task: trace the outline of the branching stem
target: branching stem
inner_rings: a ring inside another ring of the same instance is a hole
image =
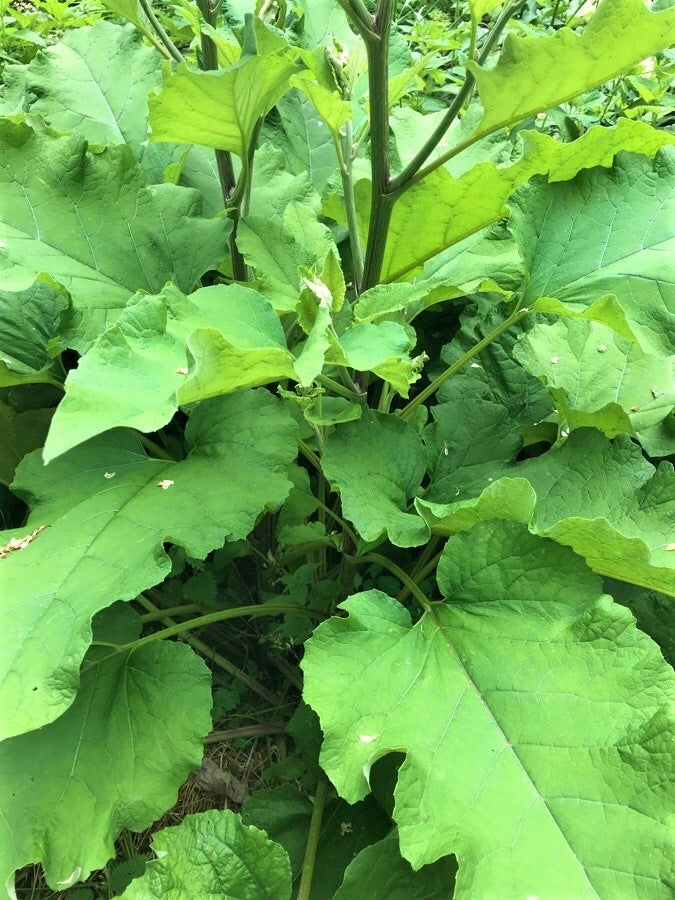
[[[180,63],[185,61],[182,55],[169,36],[157,18],[151,5],[150,0],[139,0],[141,7],[147,18],[162,44],[166,49],[169,54],[176,62]]]
[[[441,386],[447,380],[478,354],[506,331],[514,324],[528,314],[529,310],[525,308],[515,311],[497,327],[458,359],[409,402],[405,407],[398,411],[398,415],[404,419],[410,416],[417,407],[435,393]]]

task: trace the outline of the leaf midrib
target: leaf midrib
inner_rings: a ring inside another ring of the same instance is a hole
[[[514,746],[507,736],[501,724],[493,711],[484,698],[482,693],[469,671],[462,658],[453,644],[447,631],[436,613],[436,609],[432,607],[430,613],[425,613],[425,619],[428,615],[435,625],[444,642],[453,655],[458,666],[481,704],[487,712],[496,728],[503,739],[506,750],[515,758],[534,793],[541,801],[555,827],[577,861],[584,874],[586,881],[596,897],[600,898],[589,877],[586,866],[582,862],[550,807],[545,797],[541,794],[527,768],[519,756]]]

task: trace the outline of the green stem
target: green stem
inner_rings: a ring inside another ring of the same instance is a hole
[[[210,660],[221,669],[240,681],[256,694],[275,705],[279,703],[279,697],[259,682],[240,669],[205,643],[194,636],[185,634],[181,638],[195,650]],[[160,612],[157,606],[142,593],[137,599],[138,603],[148,610],[151,615]],[[173,619],[166,617],[161,620],[169,629],[176,625]],[[156,632],[159,636],[165,632]],[[149,593],[156,594],[152,589]]]
[[[197,604],[183,604],[183,605],[171,607],[166,609],[158,608],[141,616],[141,620],[142,624],[146,624],[152,622],[177,615],[187,615],[202,611],[202,607]]]
[[[357,391],[343,385],[326,375],[318,375],[315,380],[318,384],[331,390],[343,398],[359,403],[363,401],[365,396]]]
[[[322,473],[322,469],[320,459],[302,439],[298,439],[298,446],[301,452],[318,473]]]
[[[229,207],[236,189],[236,181],[231,153],[217,148],[215,152],[216,165],[225,209]],[[217,49],[216,44],[209,35],[201,31],[201,56],[202,68],[206,71],[216,71],[219,67]],[[230,253],[234,279],[240,281],[247,281],[247,271],[245,262],[236,245],[236,227],[232,228],[229,239]],[[217,25],[219,2],[213,7],[210,0],[198,0],[198,6],[207,24],[213,27]]]
[[[286,734],[286,729],[284,725],[276,724],[270,724],[268,725],[258,725],[246,726],[220,731],[214,731],[207,735],[204,741],[205,744],[210,744],[234,740],[242,738],[261,737],[273,735]]]
[[[526,308],[515,311],[489,334],[475,345],[442,373],[404,407],[396,413],[402,418],[408,418],[416,408],[436,392],[441,386],[447,380],[478,354],[530,311]]]
[[[358,539],[355,533],[346,521],[331,509],[327,504],[317,501],[319,503],[319,507],[331,518],[336,522],[349,537],[355,545],[358,543]]]
[[[435,569],[439,562],[442,551],[438,553],[429,560],[427,551],[431,548],[435,548],[439,540],[439,536],[434,536],[430,542],[411,575],[411,580],[418,584],[422,582]],[[400,603],[404,601],[410,593],[409,587],[405,586],[396,598]]]
[[[352,163],[351,148],[353,136],[353,126],[351,120],[345,124],[344,151],[339,137],[334,135],[334,140],[339,163],[347,217],[349,238],[354,276],[354,284],[356,295],[360,294],[363,275],[363,256],[359,237],[352,171]]]
[[[353,558],[356,563],[369,562],[377,563],[392,573],[409,591],[418,601],[425,612],[430,612],[432,607],[430,602],[426,596],[408,574],[396,564],[385,556],[375,553],[369,553],[362,556]]]
[[[323,778],[317,785],[304,858],[300,883],[296,900],[309,900],[322,821],[324,808],[328,790],[328,782]]]
[[[236,607],[225,610],[220,610],[200,616],[182,623],[175,623],[166,628],[124,645],[118,646],[117,653],[127,652],[158,640],[162,640],[181,635],[186,632],[231,619],[242,617],[273,616],[285,614],[297,614],[299,610],[297,606],[282,604],[262,604],[252,606]],[[312,617],[323,619],[324,615],[316,611],[307,609],[301,609],[302,613]]]
[[[368,63],[371,164],[372,175],[370,221],[364,263],[362,286],[364,290],[376,285],[380,279],[394,199],[390,197],[388,65],[390,28],[395,6],[395,0],[379,0],[375,19],[377,40],[366,40]]]
[[[184,58],[162,26],[155,14],[151,5],[150,0],[140,0],[140,5],[142,9],[160,40],[172,58],[178,63],[185,62]]]
[[[422,167],[440,142],[450,126],[458,116],[464,104],[473,92],[475,79],[471,73],[467,73],[464,83],[439,124],[416,155],[392,183],[390,189],[397,197],[414,183],[467,148],[480,138],[468,139],[450,150],[420,172]],[[477,60],[479,65],[483,64],[509,21],[522,4],[521,0],[506,7],[498,18],[486,39]]]
[[[338,0],[341,6],[354,25],[357,30],[365,40],[378,38],[374,30],[374,21],[372,16],[366,7],[362,0]]]
[[[164,449],[154,442],[143,433],[138,430],[136,433],[140,441],[146,449],[150,451],[155,457],[174,463],[178,462],[172,457]]]

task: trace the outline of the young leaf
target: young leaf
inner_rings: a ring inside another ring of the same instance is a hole
[[[669,415],[675,403],[675,384],[673,380],[673,363],[642,351],[638,345],[601,324],[582,318],[573,318],[552,323],[536,325],[521,337],[515,349],[515,357],[529,371],[541,379],[548,387],[559,411],[560,418],[571,429],[588,426],[597,428],[609,437],[622,433],[636,435],[651,456],[668,455],[668,448],[654,447],[651,442],[656,425]]]
[[[14,536],[20,540],[45,525],[23,549],[5,551],[0,562],[0,603],[7,633],[0,660],[0,704],[3,737],[34,729],[55,719],[70,705],[77,689],[79,665],[91,639],[91,616],[117,599],[130,599],[167,577],[172,565],[162,545],[176,543],[192,558],[201,558],[227,540],[245,539],[262,511],[280,506],[292,486],[285,472],[296,455],[296,425],[280,403],[263,389],[203,402],[193,411],[187,430],[188,457],[179,463],[147,458],[138,439],[129,431],[115,430],[88,442],[44,467],[39,452],[30,456],[21,464],[12,488],[33,507],[26,526],[0,536],[5,547]]]
[[[547,175],[550,181],[569,180],[583,169],[598,166],[610,166],[616,153],[623,150],[652,156],[662,147],[675,142],[675,137],[642,123],[623,119],[613,128],[593,127],[580,138],[569,143],[563,143],[541,132],[523,132],[524,151],[520,159],[510,166],[500,167],[491,162],[480,163],[456,179],[442,167],[412,186],[396,203],[387,240],[382,281],[394,281],[443,250],[506,215],[505,203],[516,188],[537,175]],[[367,222],[368,198],[367,183],[359,182],[355,191]],[[601,288],[593,298],[610,291]]]
[[[291,201],[286,207],[282,221],[272,221],[256,216],[246,216],[240,222],[237,231],[237,245],[248,264],[255,269],[260,291],[267,297],[278,312],[293,312],[304,284],[299,270],[315,267],[321,270],[330,252],[337,253],[330,230],[316,220],[316,216],[312,207]]]
[[[239,900],[291,900],[290,864],[285,850],[266,836],[260,829],[242,823],[240,816],[229,810],[212,810],[186,816],[179,825],[163,829],[153,835],[152,846],[158,858],[149,863],[143,876],[133,881],[122,896],[126,900],[157,900],[170,896],[235,897]]]
[[[331,132],[334,138],[338,139],[341,128],[352,118],[352,107],[350,102],[342,100],[338,92],[330,90],[326,87],[316,82],[308,72],[292,76],[290,83],[291,87],[297,88],[309,98],[322,120]]]
[[[0,240],[3,256],[22,270],[9,282],[9,289],[24,289],[44,270],[67,288],[73,300],[74,314],[68,333],[68,343],[82,352],[138,290],[157,293],[171,279],[181,290],[188,292],[203,273],[222,262],[230,226],[228,220],[201,220],[198,194],[171,184],[148,186],[143,170],[136,164],[128,147],[114,147],[98,153],[89,152],[81,137],[56,137],[47,132],[35,131],[23,123],[0,119]],[[103,216],[100,198],[108,198]]]
[[[418,546],[428,541],[429,529],[418,515],[407,511],[409,502],[419,490],[425,469],[425,452],[421,439],[414,429],[395,416],[365,410],[359,420],[337,427],[324,444],[321,467],[332,486],[340,492],[344,514],[354,525],[365,541],[375,541],[386,533],[393,544],[402,547]]]
[[[161,84],[162,56],[142,43],[138,30],[130,25],[120,26],[100,19],[91,27],[80,28],[66,33],[61,41],[36,55],[30,64],[15,72],[24,82],[29,99],[29,112],[41,117],[58,132],[76,132],[91,144],[110,145],[126,144],[144,168],[151,183],[162,183],[164,170],[171,160],[175,148],[148,145],[148,93]]]
[[[65,395],[56,412],[44,452],[46,462],[100,433],[121,425],[147,432],[158,430],[172,418],[179,405],[259,385],[279,378],[294,377],[293,362],[278,318],[267,301],[251,289],[237,285],[219,285],[201,289],[186,297],[170,285],[159,296],[134,298],[122,312],[115,324],[103,332],[67,378]]]
[[[611,170],[583,172],[568,184],[532,184],[523,189],[509,202],[512,209],[511,226],[531,275],[525,293],[526,304],[542,297],[559,299],[581,311],[602,295],[613,294],[617,296],[632,330],[645,350],[658,353],[675,353],[675,317],[671,311],[675,303],[669,259],[675,251],[671,206],[675,180],[675,153],[664,148],[653,162],[640,156],[619,156]]]
[[[15,870],[31,863],[43,862],[47,882],[56,892],[66,884],[85,879],[93,869],[102,868],[115,853],[114,841],[123,828],[144,831],[175,802],[178,787],[201,760],[204,737],[211,727],[211,676],[205,664],[183,643],[158,641],[128,652],[114,653],[110,647],[93,647],[86,658],[80,688],[73,704],[60,718],[36,732],[13,738],[0,744],[1,797],[0,854],[3,861],[2,884],[8,884]],[[133,611],[115,607],[105,612],[95,631],[97,638],[122,643],[137,638],[140,626]],[[115,633],[105,627],[105,619],[114,621]],[[120,627],[119,618],[130,620]]]
[[[650,12],[641,0],[603,0],[580,36],[565,27],[548,36],[520,37],[512,33],[508,34],[496,66],[484,69],[471,59],[466,65],[476,80],[484,114],[473,139],[519,122],[538,112],[569,101],[580,94],[614,78],[641,61],[670,45],[675,24],[675,9]]]
[[[631,614],[602,593],[602,582],[570,551],[528,533],[524,525],[484,522],[449,541],[439,572],[439,586],[448,599],[412,625],[408,611],[378,590],[355,595],[342,605],[348,616],[321,624],[305,647],[305,699],[319,714],[324,735],[321,763],[342,796],[353,802],[369,792],[368,774],[373,761],[401,749],[407,756],[399,772],[394,813],[403,856],[416,868],[454,852],[460,862],[455,897],[635,895],[646,889],[655,896],[666,896],[669,863],[665,771],[670,762],[665,729],[674,678],[653,642],[636,628]]]
[[[149,96],[151,135],[153,141],[197,144],[236,153],[242,160],[246,158],[258,120],[268,112],[288,89],[288,80],[295,67],[295,55],[292,51],[246,57],[231,67],[217,73],[194,71],[181,63],[174,73],[166,65],[162,90]]]

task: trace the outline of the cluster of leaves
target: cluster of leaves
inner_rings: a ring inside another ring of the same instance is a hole
[[[6,66],[0,108],[0,592],[5,638],[0,653],[0,881],[12,897],[15,871],[39,862],[51,891],[65,891],[108,863],[120,833],[145,831],[175,802],[177,789],[200,763],[211,727],[244,723],[253,695],[266,705],[294,751],[270,770],[277,786],[254,791],[238,812],[211,809],[153,834],[154,860],[117,881],[124,898],[234,896],[247,898],[666,897],[673,886],[666,786],[672,756],[670,598],[675,596],[673,353],[673,135],[627,113],[608,126],[568,115],[568,105],[664,52],[675,25],[675,9],[648,10],[640,0],[605,0],[580,30],[531,28],[518,6],[475,0],[458,15],[455,85],[438,109],[424,105],[435,52],[412,55],[391,0],[208,3],[158,16],[146,0],[105,0],[129,25],[103,21],[75,30],[27,63]]]

